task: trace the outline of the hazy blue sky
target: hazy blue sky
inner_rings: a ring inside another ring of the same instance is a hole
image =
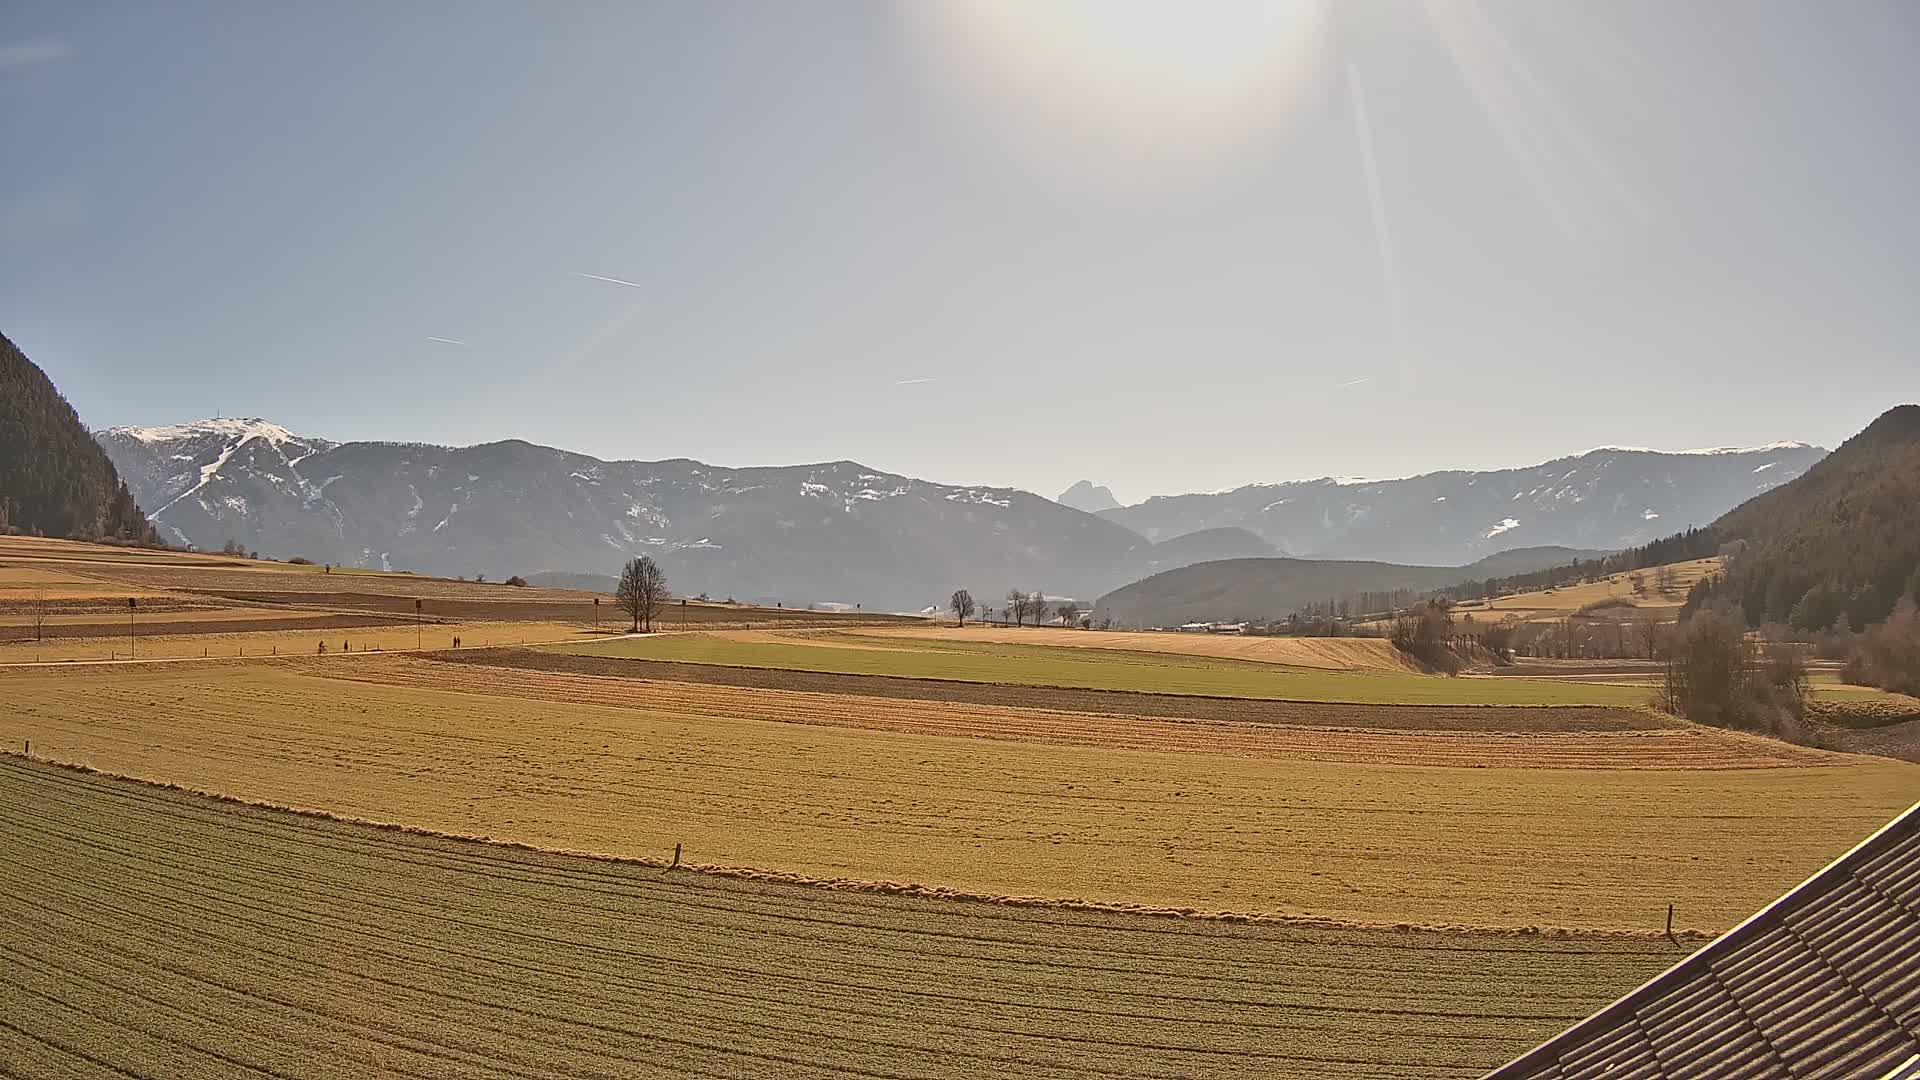
[[[812,3],[9,3],[0,12],[0,323],[96,426],[259,414],[317,436],[470,443],[514,436],[615,458],[693,457],[734,466],[844,458],[941,481],[1013,484],[1051,495],[1085,475],[1126,498],[1268,480],[1529,463],[1605,443],[1674,448],[1801,439],[1832,445],[1893,404],[1920,398],[1920,12],[1911,0],[1321,3]]]

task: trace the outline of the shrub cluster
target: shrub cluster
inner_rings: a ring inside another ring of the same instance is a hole
[[[1850,684],[1874,686],[1889,691],[1920,696],[1920,609],[1910,596],[1900,600],[1886,620],[1851,638],[1842,670],[1842,679]]]
[[[1763,650],[1748,636],[1737,610],[1723,605],[1699,610],[1672,632],[1663,686],[1662,702],[1667,711],[1702,724],[1759,732],[1795,742],[1810,742],[1806,721],[1807,667],[1799,651],[1787,648]]]
[[[1452,648],[1453,624],[1448,603],[1434,600],[1403,610],[1394,617],[1389,633],[1389,639],[1401,652],[1430,668],[1452,674],[1459,670],[1462,662]]]

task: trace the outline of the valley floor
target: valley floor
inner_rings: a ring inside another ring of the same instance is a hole
[[[690,632],[609,640],[588,596],[11,539],[0,544],[0,638],[20,636],[42,591],[65,590],[58,635],[1,647],[0,681],[0,1076],[358,1077],[730,1076],[865,1077],[1466,1077],[1480,1074],[1623,992],[1797,883],[1920,796],[1920,767],[1701,728],[1649,710],[1649,687],[1538,678],[1445,679],[1414,673],[1372,641],[1276,642],[926,627],[716,605],[686,608]],[[123,653],[123,588],[153,617],[134,643],[142,662],[63,662]]]

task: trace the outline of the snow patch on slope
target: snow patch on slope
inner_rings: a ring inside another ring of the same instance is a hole
[[[281,426],[259,418],[213,418],[183,424],[148,427],[118,427],[107,430],[106,434],[123,436],[145,443],[149,443],[210,436],[237,438],[243,443],[256,438],[267,440],[277,446],[289,442],[318,444],[326,441],[305,438]]]

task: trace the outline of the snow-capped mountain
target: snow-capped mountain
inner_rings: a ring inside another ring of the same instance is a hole
[[[1094,515],[1017,489],[936,484],[845,462],[731,469],[685,460],[611,462],[516,440],[458,448],[396,443],[333,443],[257,419],[217,419],[164,427],[109,429],[96,436],[163,538],[212,550],[231,540],[247,549],[349,565],[492,578],[552,571],[610,575],[633,554],[650,553],[665,566],[675,590],[799,603],[844,602],[891,610],[917,610],[964,586],[984,603],[1013,587],[1089,598],[1155,573],[1203,561],[1288,554],[1456,566],[1511,548],[1621,548],[1709,521],[1755,493],[1795,478],[1825,452],[1803,444],[1677,453],[1607,448],[1525,469],[1437,473],[1391,481],[1316,480],[1160,498]]]
[[[232,540],[246,549],[355,566],[494,578],[548,571],[613,574],[625,559],[645,552],[662,562],[676,591],[805,603],[846,602],[893,610],[917,609],[965,586],[985,603],[1014,587],[1090,597],[1141,576],[1201,559],[1273,554],[1271,547],[1235,529],[1158,547],[1118,525],[1016,489],[941,485],[844,462],[731,470],[688,460],[610,462],[515,440],[464,448],[388,443],[338,443],[300,436],[261,419],[220,419],[166,427],[109,429],[97,436],[164,538],[213,550]]]
[[[1328,479],[1247,486],[1224,492],[1160,497],[1100,514],[1158,542],[1201,529],[1235,526],[1249,530],[1285,552],[1302,557],[1369,559],[1425,565],[1460,565],[1503,549],[1548,545],[1596,549],[1626,548],[1697,525],[1704,526],[1744,500],[1795,478],[1825,455],[1826,450],[1803,443],[1785,442],[1756,447],[1667,452],[1608,447],[1526,468],[1486,471],[1447,471],[1385,481]]]

